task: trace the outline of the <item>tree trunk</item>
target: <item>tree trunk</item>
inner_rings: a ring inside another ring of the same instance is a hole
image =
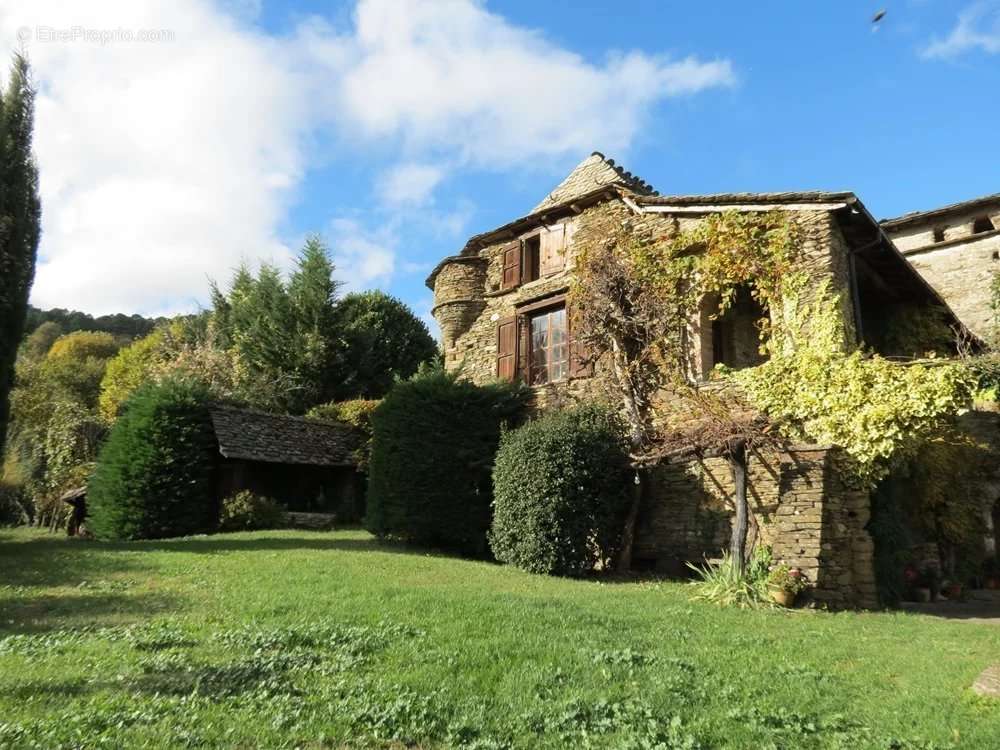
[[[726,454],[734,485],[734,501],[736,513],[733,524],[730,551],[731,560],[739,576],[744,577],[746,566],[746,545],[748,529],[747,474],[747,461],[746,446],[744,441],[738,441],[730,447]]]
[[[630,570],[632,563],[633,546],[635,530],[641,504],[644,486],[642,472],[636,469],[636,480],[632,488],[632,499],[626,519],[622,537],[622,541],[615,567],[617,572],[626,573]]]

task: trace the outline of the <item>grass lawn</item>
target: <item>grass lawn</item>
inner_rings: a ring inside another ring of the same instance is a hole
[[[985,666],[1000,659],[1000,627],[908,615],[726,610],[689,600],[690,589],[682,583],[604,583],[543,578],[507,568],[377,545],[364,532],[262,532],[144,543],[104,544],[66,539],[32,530],[0,530],[0,747],[353,747],[358,746],[672,748],[863,748],[1000,747],[1000,703],[974,697],[968,686]]]

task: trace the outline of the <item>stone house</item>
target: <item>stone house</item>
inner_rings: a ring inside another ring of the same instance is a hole
[[[911,213],[881,222],[883,229],[913,266],[938,292],[970,330],[984,339],[992,334],[994,315],[991,304],[992,280],[1000,258],[1000,193],[927,211]]]
[[[640,232],[661,233],[671,227],[687,228],[708,214],[729,210],[750,212],[793,211],[801,228],[802,251],[812,284],[826,283],[840,298],[845,344],[862,341],[886,354],[895,354],[884,334],[893,315],[930,307],[940,308],[948,323],[962,327],[944,300],[908,262],[857,197],[851,192],[805,192],[661,196],[646,183],[595,151],[529,213],[495,230],[472,237],[458,254],[442,259],[426,281],[434,293],[433,315],[439,324],[446,368],[460,369],[475,382],[520,378],[534,389],[535,409],[597,395],[606,363],[588,363],[574,337],[571,312],[565,309],[577,251],[588,243],[600,242],[626,219]],[[835,447],[805,445],[751,460],[749,482],[754,532],[771,545],[777,558],[803,569],[813,582],[815,600],[832,607],[873,606],[876,602],[871,539],[865,527],[869,519],[869,493],[846,487],[831,466]],[[723,459],[694,458],[662,465],[653,472],[635,535],[635,565],[651,569],[678,570],[688,561],[716,555],[729,536],[731,479]],[[703,380],[717,363],[736,368],[759,362],[756,322],[762,312],[747,293],[722,317],[713,320],[714,305],[707,299],[698,320],[691,321],[692,368]]]

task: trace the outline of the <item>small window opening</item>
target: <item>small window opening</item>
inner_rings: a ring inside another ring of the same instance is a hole
[[[540,277],[540,235],[535,235],[524,240],[523,271],[523,282],[525,283],[536,280]]]
[[[983,216],[975,219],[973,223],[972,232],[974,234],[979,234],[995,230],[993,224],[988,216]]]
[[[743,286],[738,289],[730,307],[725,313],[712,321],[711,327],[712,349],[712,365],[722,364],[734,369],[752,367],[762,363],[767,358],[760,352],[760,338],[759,321],[767,316],[767,311],[753,296],[749,287]]]
[[[944,227],[935,227],[933,230],[933,242],[938,243],[945,241],[945,231]]]

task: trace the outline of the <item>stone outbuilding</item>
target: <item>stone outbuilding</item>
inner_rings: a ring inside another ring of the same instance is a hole
[[[361,444],[361,438],[353,428],[344,424],[228,407],[217,406],[211,409],[211,417],[219,452],[217,479],[217,495],[220,500],[240,490],[246,490],[275,499],[292,512],[334,514],[341,523],[360,520],[364,513],[364,477],[357,469],[356,452]]]

